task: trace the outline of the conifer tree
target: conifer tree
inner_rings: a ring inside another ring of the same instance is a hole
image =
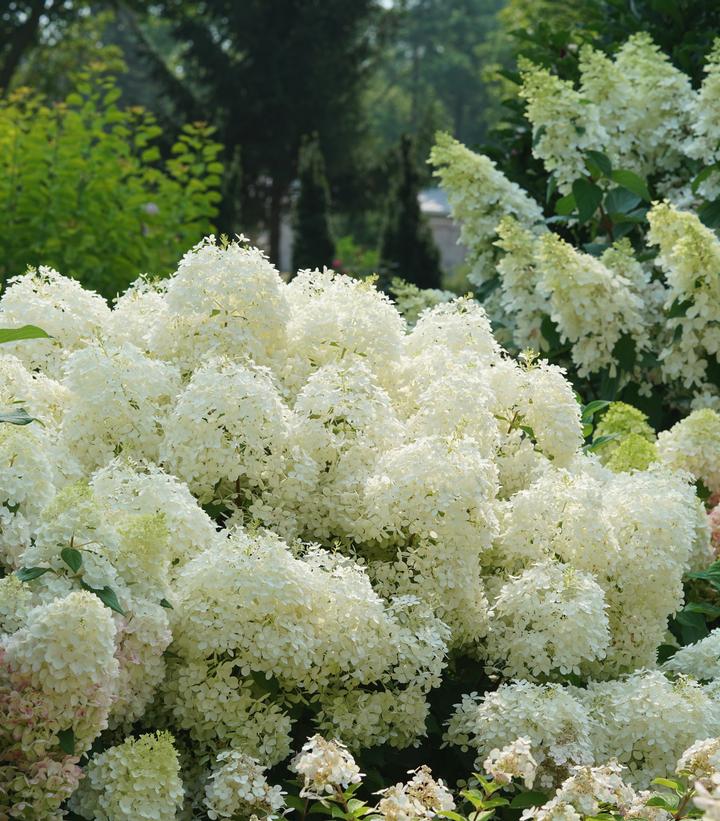
[[[435,244],[427,221],[421,211],[418,200],[419,188],[419,173],[413,161],[413,148],[411,138],[403,135],[397,156],[395,174],[387,204],[380,246],[380,263],[383,285],[387,284],[396,275],[422,288],[439,288],[441,284],[439,252]]]
[[[295,270],[331,267],[334,257],[335,246],[330,223],[330,194],[325,172],[325,165],[318,138],[316,134],[303,140],[299,156],[299,191],[295,206],[293,229],[293,251],[292,262]]]

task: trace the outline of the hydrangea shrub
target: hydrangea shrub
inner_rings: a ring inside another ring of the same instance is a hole
[[[6,344],[0,354],[0,396],[5,404],[21,403],[43,422],[0,428],[0,797],[17,818],[61,818],[66,808],[87,819],[272,817],[282,811],[282,790],[266,772],[291,767],[301,780],[302,800],[345,801],[344,814],[358,811],[360,764],[367,751],[444,744],[547,793],[598,768],[629,807],[654,776],[672,774],[677,759],[696,741],[720,734],[716,634],[658,661],[670,617],[684,608],[686,579],[712,575],[711,528],[693,482],[700,476],[716,491],[711,450],[682,445],[718,425],[714,410],[704,410],[654,442],[642,419],[620,410],[605,416],[608,434],[636,435],[657,451],[650,464],[620,470],[588,439],[587,418],[561,368],[527,354],[515,360],[494,339],[485,309],[471,298],[442,301],[420,312],[412,328],[375,285],[328,271],[304,271],[287,284],[260,251],[209,239],[189,251],[165,283],[136,282],[110,309],[102,298],[49,268],[15,277],[0,301],[0,326],[40,324],[51,336]],[[377,817],[427,817],[452,810],[454,799],[418,760],[407,784],[384,784]],[[455,693],[446,708],[438,694]]]

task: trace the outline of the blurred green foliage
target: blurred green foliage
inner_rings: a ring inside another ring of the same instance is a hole
[[[0,225],[0,276],[3,286],[9,277],[23,273],[27,266],[47,265],[74,277],[111,300],[142,272],[161,277],[173,271],[182,253],[213,229],[212,220],[216,213],[223,166],[217,159],[222,146],[212,140],[213,128],[201,122],[183,126],[168,158],[162,158],[158,142],[162,132],[151,115],[137,106],[122,110],[116,105],[120,92],[113,77],[90,72],[79,76],[76,89],[61,103],[48,104],[43,96],[27,88],[18,88],[0,102],[0,199],[5,217]]]

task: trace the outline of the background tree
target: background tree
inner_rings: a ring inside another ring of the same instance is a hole
[[[330,195],[325,172],[325,166],[317,135],[303,140],[299,160],[299,191],[295,206],[293,230],[293,268],[297,270],[312,268],[332,267],[335,247],[330,221]]]
[[[278,259],[281,215],[287,204],[290,187],[297,174],[297,158],[302,136],[317,130],[332,177],[338,169],[352,168],[354,153],[364,130],[360,107],[362,85],[369,62],[373,17],[377,9],[373,0],[280,0],[271,4],[260,0],[207,0],[200,2],[165,0],[162,11],[173,23],[173,34],[182,45],[182,71],[202,110],[213,112],[220,139],[229,153],[242,145],[243,211],[245,223],[264,223],[268,229],[270,258]]]
[[[439,288],[441,284],[441,274],[438,250],[434,243],[428,223],[421,211],[418,199],[419,189],[419,175],[415,164],[412,139],[405,134],[401,140],[395,165],[395,179],[387,201],[385,218],[380,245],[380,266],[385,284],[395,275],[422,288]]]

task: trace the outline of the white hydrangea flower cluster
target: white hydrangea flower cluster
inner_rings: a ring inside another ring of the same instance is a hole
[[[720,333],[715,324],[720,298],[714,272],[720,264],[720,241],[712,230],[703,225],[695,213],[679,210],[668,202],[656,203],[648,214],[649,223],[648,242],[659,247],[657,263],[665,273],[668,288],[666,307],[673,315],[676,305],[683,308],[679,316],[672,316],[666,321],[667,333],[673,337],[661,354],[663,372],[667,379],[681,379],[686,386],[698,385],[702,388],[706,380],[707,360],[720,352]]]
[[[434,173],[448,193],[453,215],[461,224],[461,240],[468,249],[471,268],[470,280],[479,285],[493,275],[494,261],[493,238],[502,217],[512,216],[526,229],[538,231],[544,230],[542,208],[517,185],[506,178],[490,158],[472,152],[448,134],[439,133],[429,161],[435,168]]]
[[[505,583],[494,602],[490,617],[487,651],[489,659],[498,659],[498,666],[507,677],[518,678],[529,676],[535,679],[555,675],[581,674],[582,663],[604,659],[610,638],[604,591],[591,575],[559,562],[543,562],[531,566]]]
[[[491,628],[501,631],[494,643],[495,660],[504,660],[518,676],[548,676],[562,657],[567,668],[603,677],[655,665],[656,648],[663,641],[668,617],[682,607],[683,599],[682,579],[697,549],[697,511],[694,490],[681,475],[659,468],[633,473],[614,473],[595,464],[594,470],[551,469],[506,502],[500,522],[500,533],[485,563],[496,570],[494,585],[499,603],[499,623],[491,623]],[[496,571],[502,568],[520,577],[504,583]],[[664,580],[648,587],[648,566]],[[707,549],[707,532],[700,535]]]
[[[420,821],[433,819],[444,812],[454,811],[455,804],[451,794],[443,783],[434,779],[429,768],[424,765],[414,771],[408,771],[413,777],[406,783],[400,783],[377,792],[382,796],[376,808],[380,818],[386,821]]]
[[[398,310],[405,319],[409,327],[414,326],[422,313],[426,310],[442,303],[452,301],[456,296],[455,292],[431,288],[419,288],[415,285],[400,278],[394,278],[391,283],[390,290]]]
[[[659,433],[657,443],[658,451],[661,461],[673,469],[688,471],[697,480],[701,480],[711,493],[720,493],[720,414],[713,409],[705,408],[692,412],[668,430]]]
[[[601,112],[582,93],[575,90],[571,82],[562,80],[546,69],[537,67],[524,59],[520,64],[522,83],[520,95],[527,103],[527,117],[533,125],[534,144],[533,154],[543,161],[546,169],[555,175],[558,189],[564,193],[570,193],[573,180],[583,175],[585,170],[584,152],[609,144],[609,136],[601,119]]]
[[[579,52],[579,88],[541,67],[522,62],[520,95],[533,130],[533,151],[562,195],[573,196],[573,183],[588,185],[587,151],[603,153],[612,166],[612,176],[595,179],[594,194],[624,192],[625,202],[605,200],[593,242],[581,251],[548,230],[535,204],[487,159],[441,134],[431,158],[461,229],[462,241],[470,250],[471,280],[480,284],[495,278],[499,286],[485,300],[494,322],[517,351],[529,346],[544,351],[552,344],[555,332],[542,324],[553,322],[581,377],[608,371],[612,378],[618,358],[630,360],[622,369],[646,391],[661,383],[673,390],[669,400],[684,409],[691,400],[717,407],[720,401],[716,372],[720,341],[715,320],[719,303],[715,276],[720,258],[720,241],[698,217],[703,198],[711,203],[720,191],[720,174],[714,166],[720,156],[716,110],[720,109],[720,39],[707,57],[705,81],[698,91],[645,33],[632,35],[612,57],[585,45]],[[654,202],[647,215],[649,227],[638,252],[624,238],[623,216],[642,223],[646,211],[638,184],[651,177],[658,193],[672,202]],[[660,254],[653,260],[653,246],[659,246]],[[698,160],[705,164],[698,176]]]
[[[233,749],[218,754],[206,786],[204,802],[210,820],[255,816],[270,821],[276,818],[285,805],[284,794],[280,787],[268,785],[264,769],[256,760]]]
[[[362,773],[344,744],[337,740],[328,740],[317,733],[305,742],[300,752],[291,762],[290,769],[302,778],[301,796],[319,798],[346,789],[352,784],[361,782]]]
[[[590,739],[590,718],[582,704],[569,689],[557,684],[539,685],[521,680],[510,684],[501,684],[497,690],[482,696],[476,693],[465,695],[449,721],[445,740],[466,750],[472,748],[477,754],[475,765],[478,770],[487,758],[492,756],[494,751],[505,746],[508,738],[525,738],[531,746],[537,766],[535,783],[546,786],[558,783],[573,764],[590,764],[594,760]]]
[[[183,789],[179,773],[179,763],[172,736],[164,732],[144,735],[137,738],[129,737],[121,744],[111,747],[93,758],[86,768],[83,782],[71,801],[72,809],[82,817],[96,821],[136,821],[141,818],[156,821],[174,821],[183,802]]]
[[[530,740],[526,738],[520,737],[501,749],[493,749],[483,764],[484,771],[493,777],[496,783],[507,784],[511,783],[513,778],[517,778],[523,782],[527,789],[531,789],[535,781],[538,766],[532,754],[532,746]]]
[[[111,309],[57,273],[30,273],[13,281],[0,300],[0,324],[35,322],[54,334],[0,356],[0,395],[25,401],[44,423],[0,429],[0,739],[16,756],[1,790],[52,818],[82,777],[77,758],[92,749],[78,801],[88,814],[124,812],[143,817],[126,793],[131,766],[162,747],[155,771],[165,797],[147,805],[160,818],[174,806],[178,760],[186,790],[184,813],[197,811],[205,797],[222,817],[250,765],[265,769],[288,758],[299,726],[342,739],[348,748],[313,739],[304,753],[307,774],[328,766],[337,786],[356,783],[350,749],[417,746],[432,724],[431,699],[452,659],[467,654],[501,675],[522,677],[481,701],[468,697],[450,722],[448,741],[476,748],[482,760],[517,737],[527,738],[543,785],[568,777],[570,766],[598,763],[603,741],[593,730],[594,708],[564,682],[581,677],[600,705],[607,680],[654,664],[668,618],[683,605],[682,574],[708,553],[709,528],[701,527],[694,487],[675,464],[616,474],[584,452],[580,406],[562,369],[528,355],[515,362],[496,342],[485,310],[472,298],[453,299],[424,310],[412,328],[375,285],[326,271],[305,271],[287,285],[259,250],[206,240],[184,257],[176,274],[160,287],[139,282]],[[672,727],[653,749],[656,728],[633,714],[626,722],[642,735],[633,748],[618,729],[617,743],[638,779],[687,747],[702,715],[708,727],[716,719],[705,689],[700,686],[686,731]],[[450,807],[447,795],[422,769],[400,790],[384,795],[388,814]],[[653,683],[659,701],[683,705],[681,698]],[[172,733],[134,738],[136,730]],[[279,809],[270,787],[269,815]]]
[[[571,773],[573,767],[615,760],[628,769],[627,781],[643,788],[659,773],[667,774],[674,770],[678,755],[697,739],[720,729],[720,711],[712,685],[703,686],[684,676],[671,683],[662,672],[656,671],[638,671],[625,678],[606,682],[591,682],[587,689],[561,686],[556,684],[538,685],[523,681],[501,685],[497,691],[481,696],[474,694],[463,697],[448,725],[445,741],[478,752],[477,767],[510,737],[522,737],[528,740],[538,766],[536,784],[546,787],[559,783]]]
[[[670,672],[683,674],[702,682],[711,682],[720,677],[720,629],[715,629],[706,637],[692,644],[681,648],[663,664],[663,669]]]

